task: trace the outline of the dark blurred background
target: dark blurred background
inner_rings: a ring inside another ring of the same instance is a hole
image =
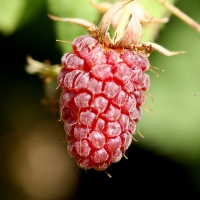
[[[54,23],[47,17],[47,13],[56,14],[60,10],[63,17],[79,17],[93,21],[99,19],[99,14],[90,6],[89,1],[45,0],[23,1],[16,3],[16,0],[0,0],[0,51],[0,123],[0,200],[42,200],[117,199],[152,198],[156,199],[169,198],[182,198],[187,195],[192,199],[200,199],[200,96],[195,96],[200,90],[200,58],[199,54],[200,34],[177,18],[172,16],[170,21],[160,32],[156,42],[171,50],[185,50],[188,54],[171,57],[166,57],[155,52],[150,57],[151,65],[162,69],[166,72],[159,72],[159,78],[150,72],[151,82],[150,92],[154,100],[154,107],[150,101],[145,105],[153,111],[151,117],[143,108],[143,116],[138,126],[141,133],[145,136],[144,140],[136,136],[139,142],[133,142],[126,155],[129,159],[123,158],[120,162],[109,167],[107,172],[113,176],[111,180],[105,173],[92,170],[85,171],[78,168],[75,161],[68,156],[66,143],[62,143],[60,139],[65,139],[65,134],[59,119],[59,114],[57,110],[58,97],[54,96],[52,103],[45,106],[45,93],[44,82],[36,75],[30,75],[24,70],[27,63],[26,58],[29,54],[36,60],[42,62],[47,59],[53,64],[59,64],[64,49],[54,41],[58,39],[70,41],[77,36],[86,32],[77,26],[64,24],[63,34],[58,31],[60,22]],[[200,23],[200,0],[194,0],[190,1],[182,0],[177,2],[176,6]],[[66,48],[70,49],[70,45],[65,43]],[[52,93],[56,93],[56,89],[52,89]]]

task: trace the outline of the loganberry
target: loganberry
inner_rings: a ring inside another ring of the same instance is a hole
[[[112,163],[118,162],[123,156],[130,145],[132,140],[132,136],[136,129],[136,123],[141,119],[141,111],[140,107],[145,104],[145,91],[147,91],[150,85],[150,81],[149,77],[145,72],[149,67],[148,57],[153,48],[168,55],[174,55],[180,52],[169,52],[162,47],[156,44],[140,43],[141,33],[141,25],[133,10],[131,19],[124,33],[120,39],[111,40],[108,31],[110,24],[115,13],[125,5],[131,2],[132,0],[127,1],[122,1],[114,6],[105,13],[98,27],[84,20],[76,19],[67,19],[72,22],[86,27],[90,35],[77,37],[72,43],[73,53],[66,53],[62,58],[62,68],[58,77],[59,84],[62,88],[62,92],[60,100],[60,113],[67,136],[69,154],[77,159],[77,164],[84,169],[88,169],[92,168],[99,171],[104,170]],[[57,17],[49,16],[55,20],[60,20]]]

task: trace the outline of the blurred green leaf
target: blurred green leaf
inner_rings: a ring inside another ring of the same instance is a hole
[[[5,0],[1,0],[0,3],[0,9],[1,7],[0,14],[0,30],[5,34],[9,34],[13,32],[17,27],[21,19],[21,16],[26,6],[26,1],[22,0],[17,0],[19,1],[13,0],[8,0],[10,1]]]
[[[16,31],[19,26],[31,21],[32,19],[36,17],[36,14],[41,7],[44,3],[44,1],[38,0],[31,1],[29,0],[0,0],[0,25],[0,32],[1,32],[6,35],[12,34],[15,30]]]
[[[13,32],[17,27],[21,18],[23,12],[26,6],[26,1],[24,0],[1,0],[0,3],[0,8],[1,6],[0,13],[0,30],[5,34],[9,34]]]

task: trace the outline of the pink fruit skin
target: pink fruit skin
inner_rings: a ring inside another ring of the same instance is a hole
[[[66,53],[62,58],[62,67],[58,78],[59,84],[63,89],[60,101],[60,111],[61,117],[64,122],[64,126],[67,136],[69,154],[77,159],[78,165],[84,169],[88,169],[92,168],[99,171],[104,170],[112,163],[118,162],[120,160],[131,143],[133,135],[136,129],[136,122],[140,119],[141,115],[140,107],[145,104],[145,93],[148,89],[150,84],[150,80],[148,75],[144,73],[149,67],[149,63],[146,55],[138,52],[134,52],[128,49],[105,49],[97,40],[90,36],[80,36],[72,42],[74,53]]]

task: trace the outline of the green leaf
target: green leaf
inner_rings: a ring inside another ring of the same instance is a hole
[[[40,0],[32,0],[34,1],[26,0],[0,0],[0,25],[0,32],[1,32],[6,35],[12,34],[15,31],[22,25],[26,24],[26,23],[31,21],[36,15],[36,14],[41,7],[45,2]]]
[[[1,10],[0,11],[0,31],[4,33],[5,34],[10,34],[13,32],[14,32],[18,25],[21,18],[21,16],[26,6],[26,0],[1,0],[0,3]]]

